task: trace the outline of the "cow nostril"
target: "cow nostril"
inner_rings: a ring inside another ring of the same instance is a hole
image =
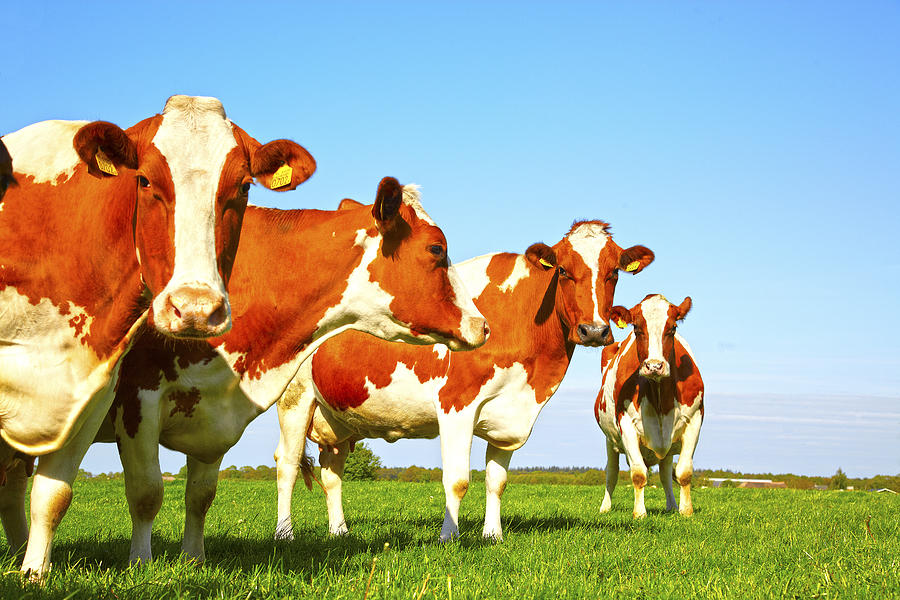
[[[600,333],[602,338],[606,338],[610,336],[611,334],[611,330],[609,326],[605,325],[600,329]]]
[[[227,315],[224,303],[223,302],[208,318],[208,324],[212,327],[217,327],[226,321]]]
[[[579,335],[582,339],[586,339],[588,336],[588,330],[586,326],[582,324],[578,326],[577,330]]]

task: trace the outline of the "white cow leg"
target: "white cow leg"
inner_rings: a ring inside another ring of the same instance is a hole
[[[620,456],[612,443],[608,439],[606,443],[607,459],[607,463],[605,481],[605,491],[603,500],[600,509],[601,514],[611,511],[611,496],[618,482]]]
[[[346,460],[349,453],[350,441],[346,440],[334,446],[326,447],[320,453],[321,479],[325,490],[329,521],[329,534],[339,536],[348,533],[348,529],[345,519],[342,506],[342,479]]]
[[[200,563],[205,562],[204,530],[206,515],[215,497],[221,458],[211,465],[187,456],[187,478],[185,494],[186,515],[182,553],[188,558]]]
[[[25,495],[27,484],[27,479],[24,462],[16,461],[15,465],[7,471],[7,480],[5,485],[0,488],[0,517],[9,547],[12,552],[17,552],[25,546],[28,540],[28,527],[25,512]]]
[[[672,468],[673,456],[669,454],[659,462],[659,472],[660,478],[666,497],[666,511],[674,511],[677,507],[673,491],[672,474]]]
[[[118,446],[124,472],[126,497],[132,522],[132,537],[129,559],[131,563],[149,562],[152,558],[151,537],[154,519],[161,507],[163,499],[163,485],[159,461],[158,423],[142,421],[135,438],[129,437],[127,433],[121,434]]]
[[[513,452],[499,449],[488,443],[486,453],[486,465],[485,476],[486,498],[485,519],[482,537],[499,541],[503,540],[501,520],[501,499],[507,483],[509,463]]]
[[[470,458],[473,433],[473,418],[465,413],[444,414],[439,408],[439,423],[443,472],[442,480],[445,493],[445,515],[439,539],[443,542],[449,541],[459,535],[458,519],[461,502],[468,490],[470,478]]]
[[[106,402],[99,402],[85,421],[81,428],[61,450],[41,456],[35,471],[30,500],[31,527],[21,570],[30,576],[32,581],[41,581],[50,570],[50,559],[52,543],[57,529],[67,511],[72,499],[72,485],[84,455],[94,439],[102,421],[106,416],[112,400],[111,394]]]
[[[625,415],[620,421],[620,426],[623,444],[630,468],[632,483],[634,491],[634,501],[633,518],[644,518],[647,514],[644,502],[644,491],[648,478],[648,471],[641,455],[638,434],[632,421]]]
[[[680,486],[680,495],[679,512],[684,516],[692,516],[693,510],[691,495],[691,483],[693,471],[693,456],[699,437],[702,415],[697,411],[687,425],[682,438],[682,448],[676,468],[675,474]]]

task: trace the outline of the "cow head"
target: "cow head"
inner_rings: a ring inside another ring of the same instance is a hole
[[[687,296],[679,306],[673,305],[661,294],[652,294],[645,297],[643,301],[629,310],[621,306],[616,306],[611,309],[611,319],[620,327],[632,324],[636,350],[640,364],[639,375],[657,381],[670,377],[670,364],[674,359],[675,337],[677,323],[685,318],[692,306],[691,298]]]
[[[443,343],[453,350],[470,350],[483,345],[489,334],[488,325],[466,291],[447,255],[447,241],[442,231],[422,208],[417,185],[402,186],[393,177],[385,177],[379,184],[374,205],[366,208],[350,200],[343,200],[341,210],[369,210],[375,237],[360,242],[379,244],[367,269],[370,283],[377,285],[378,293],[369,293],[357,299],[362,309],[359,317],[369,331],[377,331],[378,337],[418,344]]]
[[[531,262],[553,273],[548,294],[552,291],[555,298],[555,309],[567,332],[567,338],[570,343],[588,346],[601,346],[610,344],[613,340],[607,319],[611,308],[620,269],[635,275],[654,260],[654,252],[643,246],[633,246],[624,250],[612,240],[608,224],[601,221],[583,221],[575,223],[565,237],[551,248],[541,244],[534,245],[525,253]]]
[[[168,100],[162,114],[146,119],[125,131],[109,123],[95,122],[84,126],[74,137],[75,149],[96,177],[126,176],[114,174],[116,167],[130,169],[137,195],[133,219],[134,240],[142,278],[153,298],[148,320],[164,335],[199,338],[222,335],[231,328],[231,312],[226,289],[237,248],[250,185],[255,179],[280,191],[292,190],[315,171],[315,160],[300,146],[284,139],[262,145],[226,118],[221,102],[214,98],[174,96]],[[278,183],[271,181],[281,171]]]
[[[12,160],[8,151],[2,140],[0,140],[0,200],[1,202],[8,187],[16,185],[16,180],[13,175]]]

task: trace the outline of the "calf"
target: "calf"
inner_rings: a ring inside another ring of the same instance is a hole
[[[285,139],[262,145],[226,118],[221,102],[213,98],[172,96],[161,114],[144,120],[125,131],[108,122],[44,121],[5,136],[2,140],[14,162],[17,185],[8,189],[0,207],[0,432],[0,468],[8,478],[0,493],[0,512],[11,548],[17,549],[29,539],[22,568],[38,580],[48,571],[52,537],[71,501],[71,481],[112,402],[121,360],[145,320],[166,337],[197,338],[221,335],[231,327],[231,310],[226,289],[252,179],[268,182],[284,162],[293,168],[293,176],[282,189],[291,189],[311,174],[316,164],[303,148]],[[31,494],[31,533],[29,537],[23,509],[27,465],[15,453],[41,457]]]
[[[187,454],[186,518],[182,550],[186,555],[201,562],[205,557],[203,530],[206,513],[215,495],[221,457],[238,441],[247,425],[278,400],[303,361],[327,338],[352,328],[383,338],[417,344],[443,343],[456,350],[468,350],[485,343],[488,327],[448,262],[446,238],[422,208],[416,186],[401,186],[394,178],[385,178],[379,186],[374,206],[363,206],[349,200],[340,211],[292,210],[288,212],[249,206],[245,217],[243,239],[231,283],[234,327],[228,334],[204,343],[174,343],[149,334],[141,337],[124,360],[116,399],[98,441],[117,441],[124,469],[126,493],[133,523],[131,561],[151,560],[151,525],[162,503],[163,490],[158,457],[158,445]]]
[[[677,322],[685,318],[691,307],[690,296],[677,306],[669,303],[662,295],[652,294],[630,310],[619,306],[613,307],[610,318],[621,327],[632,323],[632,332],[614,348],[605,348],[602,360],[602,386],[595,403],[595,416],[607,439],[606,491],[600,512],[610,511],[612,494],[618,479],[620,453],[625,453],[630,467],[634,494],[633,516],[638,519],[646,515],[643,492],[647,481],[647,465],[660,464],[660,476],[667,498],[666,510],[674,510],[676,506],[672,486],[672,463],[674,454],[680,454],[675,475],[681,487],[679,512],[687,517],[693,513],[690,492],[694,454],[703,417],[703,382],[690,348],[685,340],[676,333]]]
[[[486,471],[487,503],[483,536],[501,539],[500,504],[512,452],[526,443],[538,414],[561,383],[576,345],[599,346],[612,342],[607,319],[620,269],[636,274],[653,260],[653,252],[640,245],[623,250],[612,240],[607,224],[600,221],[576,222],[566,236],[552,247],[539,243],[531,245],[524,254],[498,253],[475,258],[457,265],[464,282],[492,326],[492,337],[482,348],[465,354],[448,354],[438,347],[424,348],[386,344],[365,335],[347,333],[321,346],[310,363],[304,365],[278,406],[282,433],[276,454],[278,477],[278,537],[292,537],[290,501],[306,436],[321,446],[322,477],[328,506],[330,531],[337,535],[348,532],[341,506],[341,478],[347,453],[354,441],[378,436],[391,441],[406,437],[434,437],[440,434],[446,507],[440,538],[446,541],[458,533],[458,510],[470,482],[469,460],[473,434],[487,440]]]

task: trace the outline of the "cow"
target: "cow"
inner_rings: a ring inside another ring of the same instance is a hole
[[[679,512],[687,517],[693,514],[690,492],[694,455],[704,412],[704,385],[692,352],[686,341],[676,331],[677,323],[685,318],[693,302],[689,296],[677,307],[660,294],[650,294],[630,310],[620,306],[613,307],[610,318],[621,327],[632,324],[632,330],[624,340],[605,349],[601,358],[602,386],[595,403],[595,417],[606,437],[607,461],[605,493],[600,512],[611,510],[611,496],[618,480],[620,453],[625,453],[629,465],[634,494],[633,518],[646,517],[643,492],[648,478],[647,467],[659,463],[660,478],[666,495],[666,511],[676,509],[672,480],[673,455],[680,454],[674,475],[681,486]]]
[[[0,201],[1,203],[7,189],[8,188],[16,185],[16,180],[13,174],[13,169],[11,157],[4,143],[0,139]]]
[[[72,499],[71,485],[80,462],[112,404],[121,359],[144,324],[171,338],[202,338],[221,335],[231,328],[231,309],[226,291],[252,180],[268,185],[280,170],[291,169],[291,175],[279,190],[290,190],[312,174],[316,163],[301,145],[283,139],[262,145],[229,120],[219,99],[178,95],[168,99],[162,113],[145,119],[126,130],[104,121],[46,121],[30,125],[2,138],[14,163],[17,186],[9,189],[0,205],[0,390],[0,460],[7,484],[0,489],[0,515],[12,550],[28,541],[22,569],[38,581],[49,571],[52,538]],[[31,494],[31,533],[26,526],[23,503],[29,459],[19,460],[23,456],[40,456]]]
[[[620,269],[636,274],[653,261],[653,253],[643,245],[623,249],[612,240],[608,224],[601,221],[575,222],[568,233],[552,247],[536,242],[523,253],[493,253],[460,263],[457,268],[475,303],[491,324],[492,336],[483,347],[468,353],[447,354],[440,347],[424,348],[388,344],[350,331],[322,345],[300,372],[278,404],[281,433],[276,455],[278,486],[277,538],[292,538],[290,501],[307,435],[320,446],[321,476],[328,506],[330,534],[340,535],[348,532],[341,505],[341,478],[348,451],[358,439],[380,437],[390,441],[407,438],[440,436],[446,507],[439,540],[446,541],[458,534],[458,510],[469,485],[469,459],[473,434],[487,440],[486,467],[487,503],[483,536],[501,540],[500,502],[512,453],[527,441],[537,416],[561,383],[576,346],[601,346],[613,342],[607,319]]]
[[[142,336],[124,359],[118,392],[98,441],[116,441],[123,464],[126,492],[133,525],[131,562],[151,561],[151,529],[164,495],[157,451],[160,445],[187,455],[186,516],[182,549],[185,556],[201,563],[205,558],[203,531],[206,514],[214,498],[222,455],[238,441],[246,426],[279,399],[300,365],[326,339],[352,328],[384,339],[419,344],[445,344],[453,350],[469,350],[483,344],[490,330],[448,261],[445,235],[422,208],[417,185],[401,186],[395,178],[384,178],[379,185],[374,204],[367,207],[347,199],[337,211],[299,210],[281,211],[250,206],[245,216],[242,240],[230,288],[235,323],[230,333],[203,343],[173,343],[153,335]]]

